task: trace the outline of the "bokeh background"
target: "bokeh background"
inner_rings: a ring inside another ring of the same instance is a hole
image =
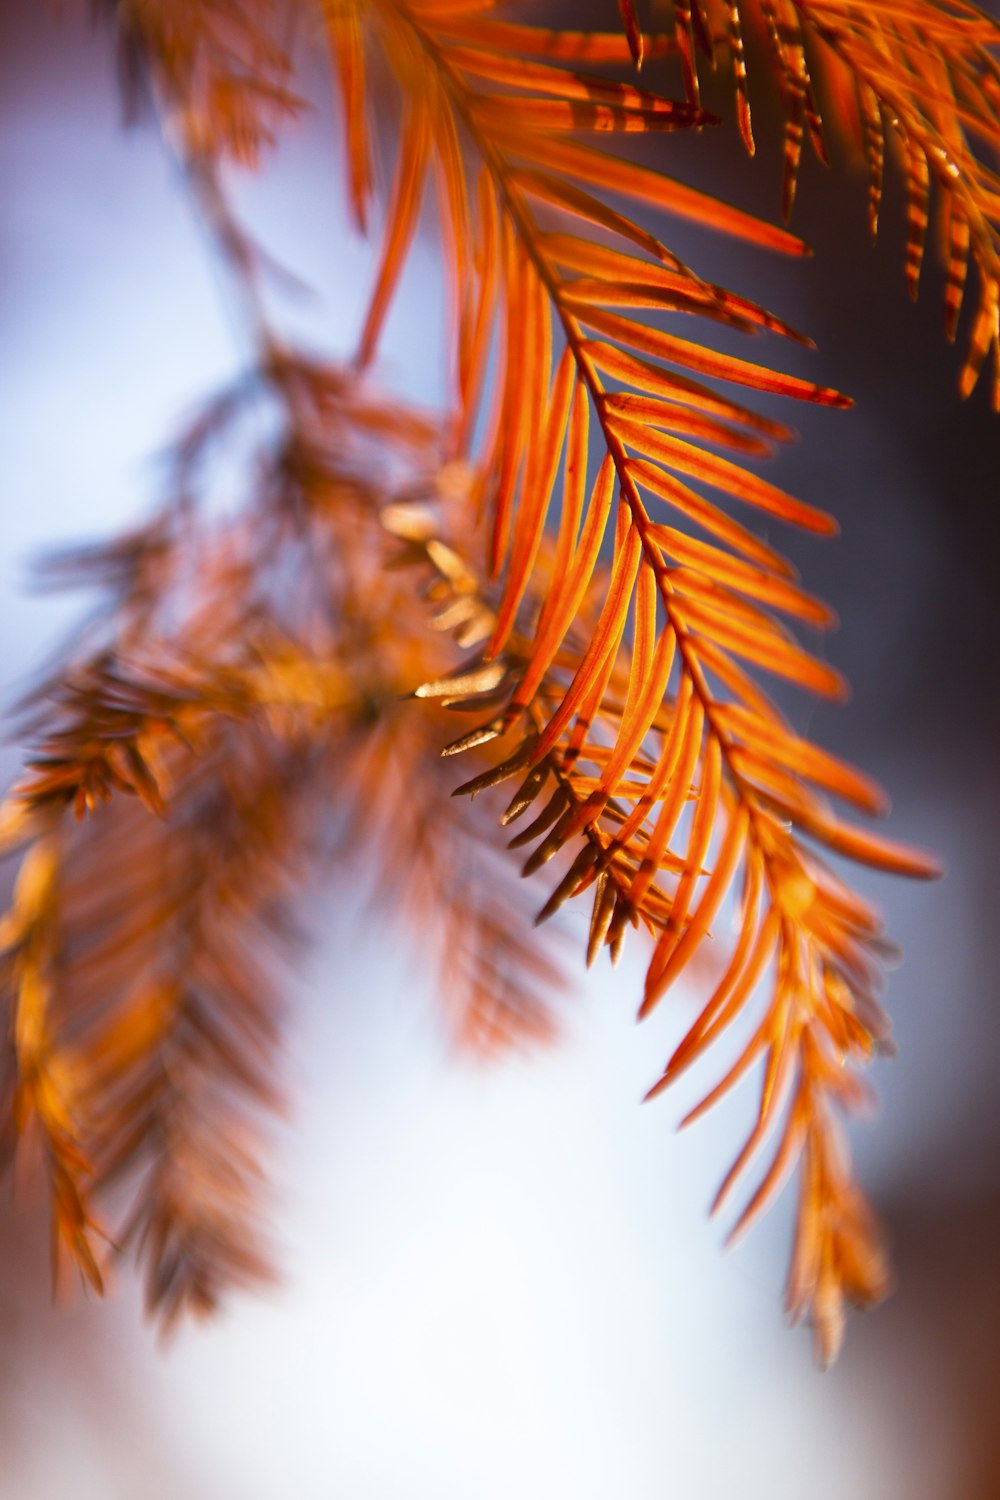
[[[742,1097],[679,1139],[685,1091],[642,1110],[637,1104],[691,1013],[692,998],[679,992],[641,1029],[633,1027],[640,957],[581,981],[558,1049],[485,1067],[455,1058],[436,1019],[432,987],[413,960],[317,893],[315,951],[297,977],[287,1071],[296,1111],[274,1134],[284,1284],[159,1347],[125,1272],[110,1303],[50,1306],[45,1225],[5,1190],[0,1218],[0,1489],[3,1500],[166,1498],[346,1500],[722,1500],[995,1500],[1000,1493],[1000,1125],[997,910],[1000,619],[995,519],[1000,430],[983,390],[963,405],[954,393],[959,357],[942,339],[941,276],[932,263],[916,308],[902,286],[902,191],[891,177],[878,247],[868,244],[862,178],[807,162],[794,224],[817,253],[794,265],[672,226],[669,241],[687,260],[809,330],[820,347],[798,365],[858,397],[853,413],[792,412],[803,440],[773,464],[775,479],[839,516],[838,542],[790,541],[807,583],[836,606],[844,623],[825,648],[855,685],[848,709],[799,706],[798,723],[884,781],[894,798],[889,831],[941,852],[950,873],[932,888],[861,877],[907,954],[888,991],[901,1055],[876,1071],[881,1117],[852,1136],[861,1174],[894,1240],[899,1289],[887,1306],[850,1323],[845,1353],[831,1375],[815,1373],[805,1335],[784,1330],[778,1306],[792,1212],[787,1201],[726,1257],[704,1212],[748,1114]],[[184,414],[240,367],[241,339],[218,272],[154,128],[123,132],[110,39],[79,7],[5,3],[0,6],[0,690],[10,703],[78,614],[77,602],[29,594],[30,559],[55,543],[110,534],[156,500],[157,456]],[[347,229],[339,196],[336,124],[321,74],[302,80],[315,107],[238,197],[251,225],[312,291],[285,301],[286,325],[329,353],[348,352],[363,315],[371,251]],[[388,329],[380,370],[387,387],[427,402],[440,393],[440,290],[431,240],[417,251]],[[773,217],[781,172],[775,134],[764,126],[762,151],[748,165],[732,129],[669,145],[679,175]]]

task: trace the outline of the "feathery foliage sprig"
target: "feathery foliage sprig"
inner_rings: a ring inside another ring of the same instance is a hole
[[[842,695],[840,674],[797,642],[794,625],[825,629],[834,618],[751,522],[765,518],[827,536],[834,519],[763,478],[755,469],[791,432],[743,402],[753,391],[842,408],[838,391],[712,347],[710,327],[810,343],[748,297],[705,280],[648,227],[649,209],[791,256],[805,252],[798,238],[589,139],[706,129],[700,73],[728,61],[742,140],[754,151],[744,36],[785,117],[783,213],[790,214],[805,134],[823,159],[830,129],[867,158],[871,230],[877,228],[885,147],[896,148],[907,185],[907,278],[915,290],[932,206],[946,255],[946,332],[955,337],[970,258],[978,285],[960,386],[967,395],[989,355],[1000,406],[999,26],[969,4],[907,0],[872,8],[838,0],[693,0],[661,35],[641,32],[641,7],[621,2],[622,29],[577,33],[510,19],[490,0],[119,0],[111,6],[132,99],[154,106],[244,300],[255,367],[179,444],[173,502],[140,534],[75,562],[112,588],[104,629],[37,697],[38,758],[9,804],[7,843],[27,847],[5,933],[14,1058],[11,1121],[22,1134],[32,1121],[52,1188],[57,1240],[99,1282],[98,1208],[124,1174],[133,1184],[125,1232],[146,1259],[151,1302],[170,1316],[266,1269],[250,1238],[258,1106],[276,1102],[278,1019],[269,937],[324,864],[383,850],[385,888],[436,953],[461,1033],[485,1045],[547,1034],[559,969],[526,930],[489,804],[494,786],[516,784],[500,823],[524,819],[525,875],[556,858],[561,872],[541,916],[578,897],[590,903],[589,963],[640,928],[652,942],[640,1016],[656,1006],[706,942],[725,948],[726,912],[736,919],[717,982],[649,1093],[657,1094],[752,1010],[751,1039],[688,1120],[759,1067],[758,1117],[715,1198],[718,1208],[771,1140],[770,1156],[732,1231],[745,1229],[798,1166],[800,1197],[787,1307],[812,1319],[824,1363],[837,1353],[846,1301],[863,1307],[883,1296],[889,1277],[877,1225],[849,1170],[837,1120],[867,1096],[857,1069],[890,1043],[878,995],[885,946],[878,915],[826,862],[830,854],[915,877],[934,874],[934,861],[843,818],[835,802],[872,815],[885,805],[871,780],[797,734],[757,678],[763,672],[827,698]],[[384,123],[396,126],[371,292],[352,370],[327,367],[286,345],[267,318],[267,260],[230,213],[227,163],[249,165],[298,107],[288,25],[327,50],[339,97],[348,201],[358,229],[370,233]],[[367,396],[365,379],[428,202],[435,203],[449,295],[446,349],[454,400],[439,427]],[[258,400],[277,409],[281,437],[246,468],[246,501],[229,520],[209,522],[199,502],[213,448],[239,442],[243,415]],[[676,99],[631,66],[659,59],[676,71]],[[473,774],[455,789],[456,756],[473,758]]]

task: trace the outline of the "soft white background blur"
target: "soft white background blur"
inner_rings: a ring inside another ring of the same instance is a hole
[[[127,1273],[110,1305],[49,1307],[44,1230],[6,1197],[0,1227],[0,1496],[14,1500],[165,1497],[344,1500],[722,1500],[995,1500],[983,1393],[996,1392],[1000,1296],[993,1267],[998,1198],[995,998],[996,634],[987,532],[999,446],[982,399],[959,411],[933,284],[917,313],[903,304],[898,222],[875,253],[864,244],[862,186],[806,174],[799,230],[830,247],[810,265],[788,268],[683,234],[680,252],[819,335],[824,378],[860,395],[857,414],[793,413],[807,441],[782,462],[780,479],[841,516],[844,540],[800,554],[806,575],[846,618],[827,650],[857,683],[853,706],[801,721],[886,781],[896,796],[891,831],[942,851],[952,874],[935,889],[871,881],[908,958],[890,987],[902,1057],[877,1073],[884,1115],[856,1144],[867,1187],[895,1227],[902,1284],[894,1304],[850,1325],[845,1356],[830,1376],[814,1373],[806,1336],[783,1329],[779,1301],[790,1225],[787,1202],[728,1257],[704,1212],[749,1115],[742,1097],[679,1139],[673,1129],[700,1080],[646,1110],[637,1106],[692,1010],[681,994],[637,1030],[638,954],[612,978],[603,965],[569,1008],[562,1049],[486,1069],[450,1055],[419,968],[317,899],[317,928],[327,936],[300,981],[287,1071],[298,1111],[274,1143],[285,1286],[157,1349]],[[156,455],[191,406],[238,368],[241,341],[216,270],[153,128],[122,134],[109,39],[76,14],[0,5],[0,379],[0,688],[9,703],[75,616],[76,603],[27,595],[28,561],[44,547],[112,532],[156,499]],[[362,316],[371,258],[341,215],[334,122],[321,92],[316,110],[242,199],[265,243],[315,290],[288,311],[294,328],[320,349],[347,353]],[[439,393],[440,292],[430,243],[417,253],[389,329],[380,372],[390,387],[429,402]],[[710,185],[721,191],[743,163],[722,144],[705,148]],[[753,167],[758,209],[776,206],[777,161]]]

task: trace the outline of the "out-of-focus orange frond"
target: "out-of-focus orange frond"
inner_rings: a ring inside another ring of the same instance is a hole
[[[97,6],[108,13],[116,28],[126,104],[132,116],[145,104],[154,103],[162,110],[165,124],[180,138],[186,151],[207,157],[228,156],[245,166],[256,167],[262,148],[272,143],[276,126],[298,113],[303,103],[292,87],[293,64],[288,44],[292,36],[287,20],[303,19],[307,9],[302,0],[281,6],[286,12],[282,40],[277,40],[275,24],[278,8],[272,0],[99,0]]]
[[[148,1303],[168,1325],[184,1312],[207,1313],[230,1287],[257,1283],[271,1273],[261,1238],[262,1114],[281,1106],[279,949],[290,949],[295,902],[321,876],[375,880],[381,913],[415,930],[446,1018],[460,1040],[487,1051],[549,1037],[560,971],[530,937],[514,862],[493,847],[491,814],[454,801],[440,750],[448,714],[416,715],[406,696],[414,682],[449,665],[448,631],[470,634],[482,613],[438,544],[433,595],[437,632],[409,572],[383,573],[388,538],[380,519],[414,494],[435,492],[435,429],[410,412],[374,402],[343,372],[286,356],[270,364],[263,393],[251,385],[216,401],[177,443],[177,502],[126,542],[62,557],[51,571],[59,581],[102,580],[116,595],[107,621],[25,706],[26,731],[39,746],[0,818],[3,852],[23,851],[13,905],[3,923],[0,985],[11,1008],[16,1082],[2,1134],[37,1138],[50,1185],[56,1245],[98,1289],[102,1279],[101,1205],[113,1202],[119,1225],[110,1239],[145,1265]],[[216,523],[192,504],[211,482],[210,452],[237,433],[247,402],[276,404],[285,422],[272,454],[259,457],[251,506]]]

